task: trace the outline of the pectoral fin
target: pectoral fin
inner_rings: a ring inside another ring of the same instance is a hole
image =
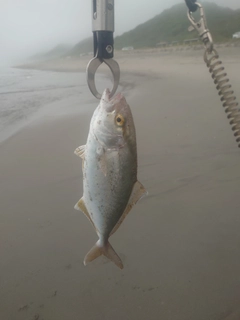
[[[119,220],[114,227],[110,234],[110,236],[115,233],[122,223],[134,205],[145,195],[147,195],[147,192],[143,185],[138,181],[137,181],[134,186],[128,203],[122,215]]]
[[[105,153],[105,149],[101,147],[99,147],[98,149],[97,147],[98,163],[100,168],[102,172],[106,177],[107,174],[107,166]]]
[[[92,220],[88,211],[84,202],[83,198],[81,198],[76,204],[74,207],[74,209],[78,210],[83,212],[88,219],[92,224],[93,226],[96,231],[97,232],[96,228]]]
[[[100,165],[101,170],[106,177],[107,174],[107,166],[106,162],[105,157],[102,156],[100,159],[99,163]]]
[[[79,146],[79,147],[75,149],[74,154],[75,154],[83,159],[84,159],[85,153],[85,145],[81,145],[83,146]]]

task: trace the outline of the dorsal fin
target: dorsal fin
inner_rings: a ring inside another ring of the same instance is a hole
[[[75,149],[74,154],[75,154],[83,159],[84,159],[85,155],[85,145],[81,145],[83,146],[79,146],[79,147]]]

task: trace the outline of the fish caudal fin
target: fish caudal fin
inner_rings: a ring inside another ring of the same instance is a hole
[[[91,249],[87,254],[84,259],[84,265],[86,265],[97,258],[102,255],[106,256],[107,258],[113,262],[121,269],[123,269],[123,264],[120,258],[115,251],[109,242],[107,242],[107,244],[103,246],[100,245],[99,240]]]

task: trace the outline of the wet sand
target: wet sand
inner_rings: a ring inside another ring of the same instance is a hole
[[[123,83],[129,83],[127,98],[132,110],[136,127],[138,143],[139,179],[149,191],[149,195],[137,204],[121,227],[111,239],[111,243],[124,262],[124,267],[122,271],[102,257],[85,267],[82,262],[85,255],[97,239],[94,230],[84,215],[72,209],[82,194],[81,160],[73,154],[73,150],[86,142],[93,107],[83,115],[62,115],[51,121],[43,117],[32,123],[0,145],[1,222],[0,243],[0,319],[7,320],[80,320],[123,320],[159,320],[240,320],[240,153],[211,78],[202,60],[200,51],[189,52],[185,54],[176,52],[171,54],[140,53],[133,58],[131,54],[119,57]],[[236,95],[240,100],[240,54],[238,50],[227,53],[223,51],[224,62]],[[95,101],[89,93],[91,102]]]

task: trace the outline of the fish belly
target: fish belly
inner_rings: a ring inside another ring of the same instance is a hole
[[[106,150],[100,157],[96,151],[99,147],[98,143],[93,139],[90,144],[86,144],[86,151],[83,170],[84,184],[83,182],[84,189],[83,196],[85,204],[97,231],[98,235],[107,238],[123,213],[127,205],[134,185],[137,179],[136,174],[136,163],[134,155],[129,151],[127,146],[117,150]]]

